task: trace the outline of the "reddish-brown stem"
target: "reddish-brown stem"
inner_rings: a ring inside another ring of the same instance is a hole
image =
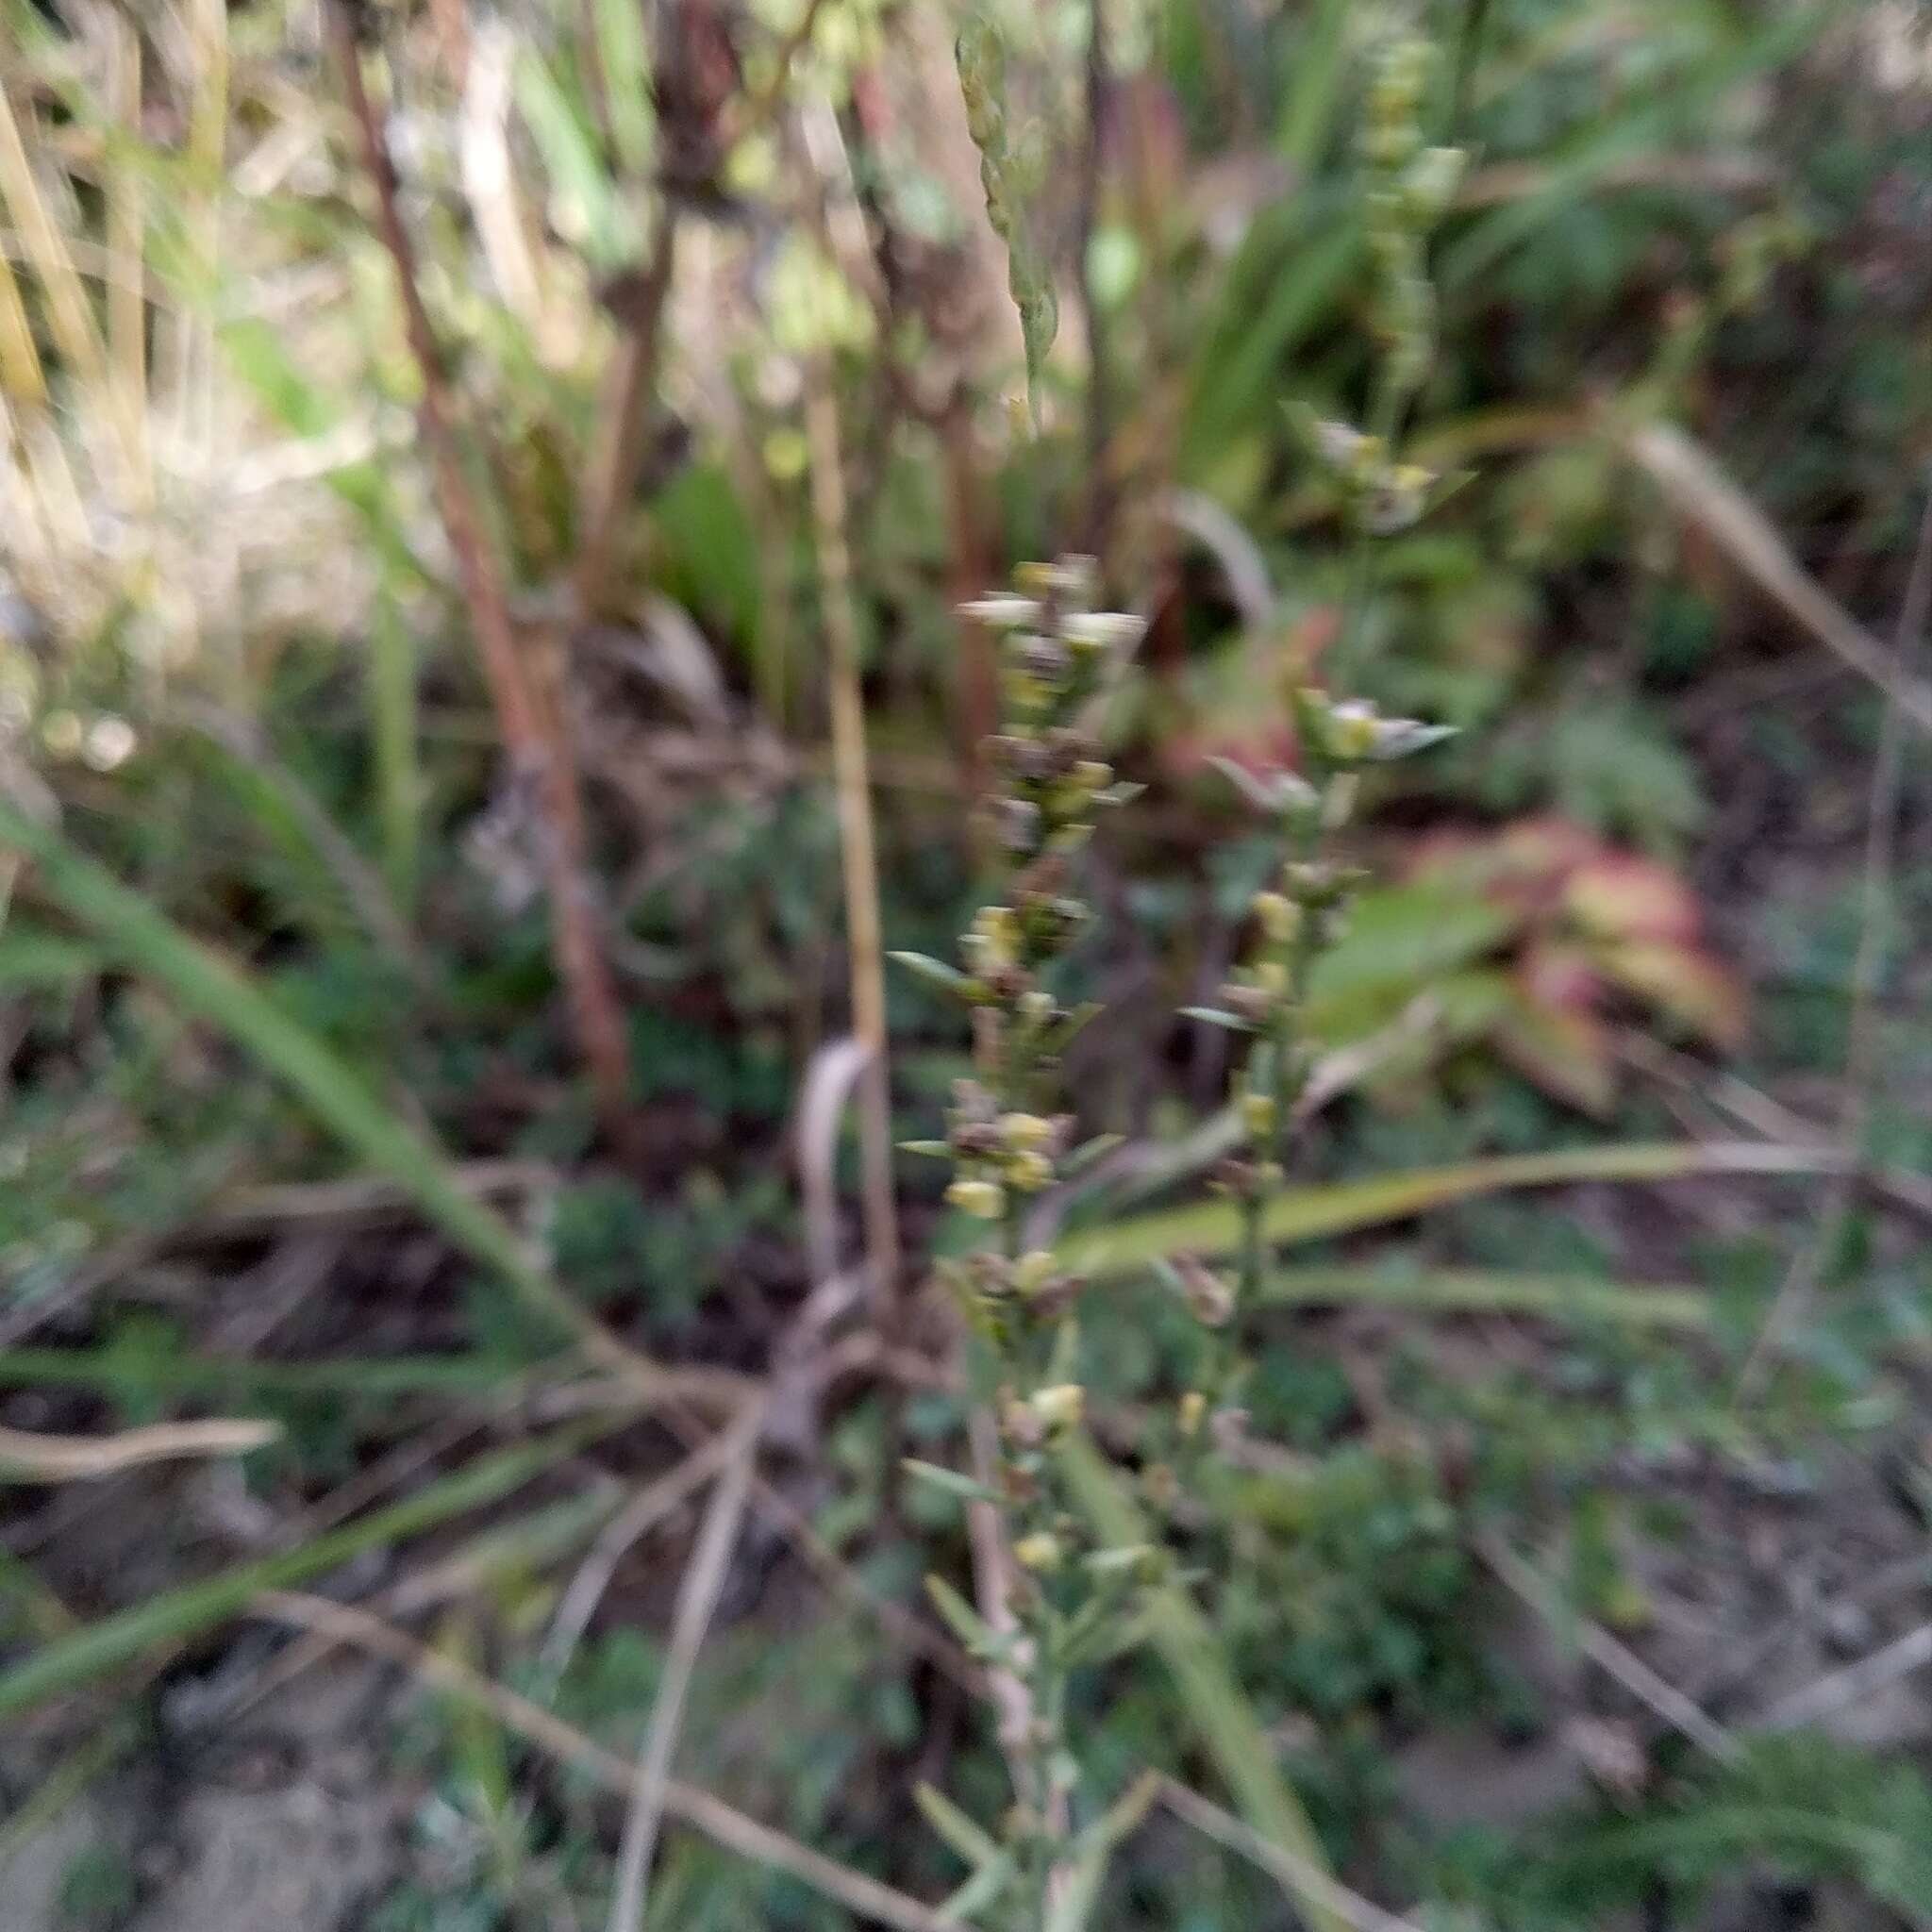
[[[575,1027],[607,1129],[621,1139],[628,1123],[628,1055],[625,1026],[601,941],[586,862],[586,825],[579,782],[550,681],[521,651],[500,567],[487,536],[462,465],[455,407],[440,345],[421,295],[414,246],[400,213],[398,180],[380,120],[364,83],[354,16],[345,0],[328,0],[325,16],[376,202],[376,228],[393,265],[408,343],[423,387],[418,422],[429,459],[436,500],[450,543],[489,691],[515,780],[526,787],[540,821],[542,863],[550,903],[553,955],[571,1006]]]
[[[608,369],[599,412],[601,442],[592,463],[584,503],[574,578],[575,604],[580,622],[600,616],[625,515],[634,499],[645,445],[648,409],[656,393],[664,313],[675,269],[679,215],[676,200],[666,197],[651,260],[634,287],[624,291],[621,306],[625,329]]]

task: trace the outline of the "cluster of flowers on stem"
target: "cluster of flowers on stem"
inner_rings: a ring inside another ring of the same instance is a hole
[[[1008,1604],[1015,1628],[996,1632],[941,1585],[934,1597],[965,1642],[1024,1687],[1024,1733],[1006,1738],[1019,1790],[1006,1832],[1021,1872],[1043,1890],[1074,1839],[1069,1800],[1079,1774],[1064,1733],[1071,1674],[1115,1647],[1125,1607],[1160,1563],[1152,1548],[1100,1548],[1067,1504],[1055,1453],[1085,1417],[1074,1311],[1083,1285],[1044,1250],[1023,1247],[1025,1203],[1063,1176],[1074,1120],[1055,1108],[1060,1053],[1089,1013],[1063,1006],[1050,973],[1091,917],[1078,891],[1078,860],[1101,811],[1133,795],[1107,763],[1090,720],[1118,664],[1141,633],[1140,619],[1092,609],[1094,566],[1081,557],[1021,567],[1012,591],[965,607],[1000,636],[1001,728],[985,748],[993,781],[986,810],[1000,860],[998,895],[979,909],[961,940],[959,969],[902,954],[903,963],[947,987],[971,1012],[974,1074],[957,1084],[944,1141],[916,1145],[953,1163],[948,1202],[992,1225],[987,1242],[941,1270],[992,1361],[998,1458],[968,1489],[998,1508],[1014,1570]]]
[[[1169,1271],[1170,1281],[1198,1319],[1219,1339],[1260,1291],[1265,1268],[1267,1204],[1283,1183],[1285,1149],[1298,1125],[1317,1059],[1317,1044],[1306,1022],[1314,963],[1344,930],[1351,902],[1367,876],[1362,870],[1336,859],[1329,847],[1353,815],[1364,769],[1425,749],[1451,735],[1448,728],[1384,715],[1368,701],[1336,699],[1323,690],[1306,686],[1291,694],[1302,768],[1257,773],[1224,760],[1220,766],[1248,804],[1272,823],[1282,853],[1274,878],[1251,900],[1253,941],[1211,1008],[1191,1009],[1192,1016],[1249,1037],[1252,1044],[1233,1081],[1240,1142],[1216,1167],[1213,1185],[1240,1205],[1242,1233],[1238,1269],[1232,1277],[1184,1256]],[[1221,1340],[1199,1380],[1180,1400],[1180,1433],[1184,1442],[1195,1442],[1207,1419],[1223,1443],[1241,1429],[1239,1355]]]

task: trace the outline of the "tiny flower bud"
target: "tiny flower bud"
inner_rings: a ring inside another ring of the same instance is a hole
[[[1191,1440],[1198,1432],[1207,1411],[1207,1398],[1199,1390],[1191,1390],[1182,1395],[1178,1405],[1177,1423],[1183,1440]]]
[[[1257,1140],[1264,1138],[1273,1132],[1276,1124],[1277,1110],[1274,1099],[1266,1093],[1248,1091],[1242,1095],[1241,1103],[1241,1124],[1248,1135]]]
[[[1007,1177],[1012,1186],[1024,1192],[1038,1192],[1051,1185],[1055,1178],[1055,1165],[1046,1156],[1039,1152],[1027,1151],[1012,1157],[1006,1165]]]
[[[1424,149],[1410,163],[1400,184],[1406,212],[1410,220],[1423,226],[1433,225],[1445,211],[1461,180],[1466,159],[1464,151],[1456,147],[1437,146]]]
[[[1040,1291],[1054,1278],[1058,1259],[1050,1250],[1037,1249],[1023,1255],[1013,1265],[1012,1277],[1015,1290],[1024,1296],[1030,1296]]]
[[[1080,1384],[1062,1384],[1049,1386],[1034,1391],[1029,1404],[1035,1417],[1052,1433],[1078,1426],[1084,1416],[1085,1391]]]
[[[1010,593],[996,593],[959,606],[960,614],[996,629],[1009,630],[1039,624],[1042,608],[1036,600]]]
[[[1300,908],[1281,893],[1265,891],[1256,893],[1251,903],[1251,909],[1270,942],[1282,943],[1293,938],[1300,923]]]
[[[1005,1212],[1006,1199],[1004,1189],[991,1181],[960,1178],[954,1181],[947,1189],[945,1197],[948,1202],[970,1215],[988,1220],[996,1220]]]
[[[56,758],[66,758],[75,756],[81,749],[84,734],[82,721],[74,711],[66,709],[57,709],[46,714],[42,723],[41,735],[45,749]]]
[[[1014,1556],[1023,1566],[1038,1574],[1049,1573],[1058,1568],[1063,1560],[1064,1552],[1058,1539],[1048,1532],[1041,1531],[1021,1538],[1013,1546]]]

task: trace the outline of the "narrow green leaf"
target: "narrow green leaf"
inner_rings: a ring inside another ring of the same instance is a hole
[[[1001,1500],[997,1492],[974,1478],[959,1472],[915,1458],[902,1458],[902,1468],[918,1480],[964,1500],[996,1503]]]
[[[1262,1302],[1285,1306],[1382,1306],[1427,1313],[1514,1313],[1558,1320],[1607,1321],[1641,1326],[1694,1331],[1709,1326],[1710,1304],[1703,1293],[1689,1285],[1613,1282],[1587,1276],[1455,1269],[1424,1270],[1361,1266],[1274,1269],[1262,1285]]]
[[[1295,42],[1288,96],[1276,131],[1276,148],[1299,176],[1306,176],[1323,158],[1338,108],[1346,96],[1341,71],[1347,56],[1346,27],[1352,10],[1351,0],[1319,0],[1314,8],[1302,10],[1306,25]]]
[[[1614,1144],[1485,1159],[1285,1191],[1269,1203],[1263,1231],[1271,1245],[1283,1246],[1411,1218],[1437,1207],[1498,1191],[1581,1181],[1664,1181],[1714,1174],[1807,1174],[1829,1171],[1836,1158],[1833,1150],[1753,1141]],[[1233,1203],[1212,1200],[1067,1234],[1057,1249],[1067,1268],[1090,1277],[1118,1277],[1146,1267],[1157,1257],[1185,1251],[1209,1257],[1235,1252],[1241,1237],[1239,1214]]]
[[[0,936],[0,987],[46,991],[68,990],[98,974],[104,961],[99,948],[57,936],[16,927]]]
[[[375,602],[368,642],[367,693],[376,822],[380,825],[384,870],[391,891],[407,920],[415,903],[419,865],[419,831],[427,794],[418,758],[418,669],[415,641],[395,595],[386,588]]]
[[[1143,1774],[1111,1807],[1078,1836],[1074,1848],[1074,1867],[1071,1877],[1053,1908],[1046,1932],[1083,1932],[1094,1909],[1112,1853],[1143,1822],[1159,1790],[1159,1779],[1152,1774]]]
[[[611,133],[623,172],[636,180],[647,175],[654,150],[654,113],[650,97],[649,59],[644,30],[645,12],[631,0],[594,0],[595,31]]]
[[[637,224],[599,156],[597,138],[578,102],[541,56],[525,46],[516,63],[514,85],[518,109],[542,158],[551,188],[553,218],[559,231],[594,267],[608,273],[635,260],[641,245]]]
[[[924,1780],[915,1787],[915,1799],[921,1811],[934,1830],[969,1867],[976,1869],[1002,1857],[1002,1846],[938,1789]]]
[[[1002,1852],[996,1858],[984,1865],[941,1904],[938,1914],[942,1923],[969,1925],[979,1915],[997,1904],[1017,1877],[1017,1863],[1010,1853]]]
[[[958,1639],[975,1655],[983,1658],[998,1658],[1007,1647],[1004,1641],[957,1591],[937,1574],[929,1574],[925,1579],[927,1591],[937,1608]]]
[[[962,998],[969,996],[974,983],[969,976],[944,962],[917,952],[894,950],[888,953],[888,958],[918,977],[952,995]]]
[[[385,1401],[407,1395],[465,1396],[487,1392],[508,1397],[541,1365],[512,1364],[494,1355],[403,1356],[377,1358],[343,1357],[291,1361],[201,1354],[134,1352],[110,1342],[99,1347],[68,1349],[18,1349],[0,1353],[0,1388],[66,1387],[92,1390],[119,1400],[139,1396],[258,1391],[268,1396],[347,1395]]]

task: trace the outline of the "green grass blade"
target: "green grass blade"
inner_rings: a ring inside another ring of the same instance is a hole
[[[416,642],[394,593],[386,588],[376,599],[368,644],[368,699],[376,823],[380,829],[384,874],[406,921],[415,907],[420,863],[419,828],[427,793],[418,758],[418,670]]]
[[[97,1348],[12,1350],[0,1353],[0,1388],[78,1388],[118,1400],[142,1397],[254,1393],[272,1398],[360,1397],[386,1402],[411,1395],[509,1399],[533,1374],[532,1368],[486,1355],[412,1356],[373,1358],[348,1357],[300,1361],[258,1360],[238,1356],[140,1353],[111,1342]]]
[[[1174,1679],[1185,1717],[1197,1732],[1248,1824],[1270,1842],[1327,1876],[1328,1858],[1304,1807],[1284,1779],[1262,1726],[1240,1688],[1211,1627],[1191,1597],[1176,1585],[1152,1591],[1148,1626],[1150,1639]],[[1157,1541],[1112,1471],[1083,1435],[1068,1441],[1060,1460],[1077,1502],[1106,1543],[1116,1548]],[[1298,1895],[1297,1904],[1312,1932],[1351,1932],[1346,1923],[1321,1898]]]
[[[1709,1326],[1709,1304],[1701,1292],[1686,1285],[1610,1282],[1587,1276],[1459,1269],[1419,1270],[1373,1266],[1274,1269],[1263,1283],[1262,1301],[1280,1306],[1377,1306],[1425,1313],[1510,1313],[1557,1320],[1607,1321],[1646,1327],[1697,1332]]]
[[[12,1716],[51,1696],[77,1688],[158,1646],[186,1641],[230,1617],[260,1591],[291,1587],[340,1566],[365,1552],[384,1546],[503,1497],[617,1425],[604,1417],[478,1459],[399,1503],[276,1555],[237,1565],[211,1576],[157,1596],[42,1647],[0,1677],[0,1718]]]
[[[1712,1174],[1811,1174],[1829,1170],[1836,1156],[1830,1150],[1746,1141],[1629,1143],[1504,1157],[1285,1191],[1269,1204],[1263,1229],[1272,1245],[1282,1246],[1408,1219],[1440,1206],[1504,1191],[1583,1181],[1661,1181]],[[1069,1234],[1058,1244],[1066,1265],[1092,1278],[1128,1274],[1177,1251],[1211,1256],[1234,1252],[1240,1238],[1239,1215],[1233,1204],[1216,1199]]]
[[[1322,158],[1344,97],[1342,72],[1347,57],[1347,30],[1352,0],[1319,0],[1296,45],[1288,99],[1277,127],[1276,147],[1299,177],[1306,177]]]
[[[634,181],[646,177],[655,148],[655,120],[650,92],[649,58],[644,31],[645,12],[631,0],[593,0],[594,29],[611,132],[622,171]]]
[[[1265,420],[1279,400],[1281,359],[1312,331],[1357,265],[1365,242],[1359,221],[1345,219],[1312,236],[1298,234],[1269,286],[1255,293],[1258,306],[1236,310],[1234,330],[1226,340],[1217,339],[1197,361],[1183,436],[1182,470],[1191,478],[1206,473],[1243,425]]]
[[[615,1344],[535,1259],[510,1225],[459,1184],[436,1143],[389,1109],[323,1040],[289,1016],[242,968],[185,932],[52,828],[39,824],[0,796],[0,849],[14,847],[33,860],[42,890],[141,973],[165,988],[180,1005],[230,1036],[293,1091],[340,1140],[407,1191],[429,1221],[499,1275],[539,1312],[607,1359],[622,1353],[634,1373],[654,1366]]]

